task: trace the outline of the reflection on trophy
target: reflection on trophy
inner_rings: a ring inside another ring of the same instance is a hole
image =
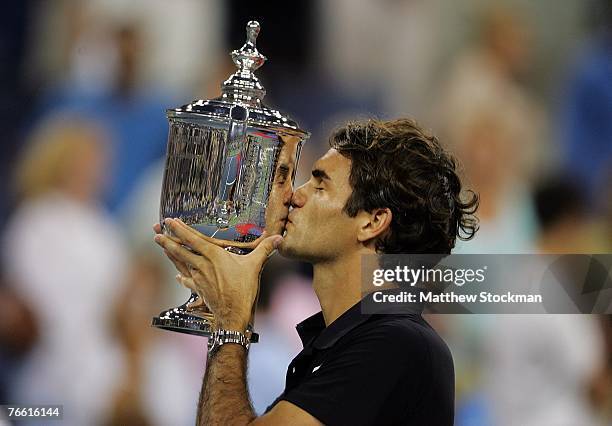
[[[169,129],[166,164],[161,196],[160,217],[163,226],[163,218],[178,218],[205,235],[237,243],[228,250],[240,255],[250,252],[249,245],[266,231],[267,235],[282,233],[288,212],[292,187],[302,142],[310,135],[286,115],[262,104],[266,92],[254,73],[267,59],[257,51],[255,41],[261,27],[256,21],[247,23],[247,41],[241,48],[230,53],[238,70],[222,84],[222,95],[212,100],[198,100],[178,108],[167,110]],[[163,312],[153,319],[152,325],[165,329],[202,336],[210,336],[215,329],[215,318],[203,305],[193,308],[187,306],[199,300],[193,293],[185,304]],[[253,334],[251,341],[257,341],[257,335]]]

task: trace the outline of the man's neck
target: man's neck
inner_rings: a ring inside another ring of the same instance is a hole
[[[333,322],[351,307],[361,300],[361,253],[355,253],[354,255],[345,257],[332,262],[317,263],[313,265],[313,287],[318,298],[321,306],[326,326]]]

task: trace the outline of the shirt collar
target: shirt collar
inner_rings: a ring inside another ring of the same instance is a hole
[[[305,348],[312,342],[312,346],[317,349],[326,349],[331,347],[341,338],[361,324],[370,318],[371,314],[362,314],[361,309],[361,301],[351,307],[326,328],[322,311],[304,320],[296,326],[297,331]]]
[[[327,349],[334,345],[338,340],[357,327],[365,322],[374,314],[391,314],[403,316],[408,315],[408,316],[421,315],[423,308],[422,303],[409,304],[399,309],[395,309],[384,305],[378,306],[372,305],[372,298],[373,294],[369,294],[346,311],[338,318],[326,327],[322,312],[319,312],[306,319],[297,325],[296,328],[305,349],[312,341],[312,346],[317,349]],[[401,291],[414,292],[419,290],[411,289],[394,289],[385,291],[385,293],[396,293]],[[366,314],[361,312],[364,307],[370,313]]]

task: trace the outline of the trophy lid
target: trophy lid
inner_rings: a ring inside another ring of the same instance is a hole
[[[221,84],[222,96],[211,100],[197,100],[177,108],[167,110],[168,118],[206,118],[221,121],[232,120],[231,110],[234,105],[241,105],[249,111],[247,121],[249,125],[277,130],[293,131],[306,137],[309,133],[299,128],[298,124],[288,116],[263,104],[262,100],[265,95],[266,91],[253,72],[263,65],[267,58],[258,51],[256,45],[256,39],[260,31],[260,24],[256,21],[248,21],[246,28],[247,40],[241,48],[230,53],[238,70]]]

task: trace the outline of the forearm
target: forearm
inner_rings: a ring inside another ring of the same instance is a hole
[[[225,344],[220,347],[208,360],[198,406],[197,425],[248,425],[256,416],[249,398],[246,379],[247,361],[247,352],[244,347],[236,344]]]

